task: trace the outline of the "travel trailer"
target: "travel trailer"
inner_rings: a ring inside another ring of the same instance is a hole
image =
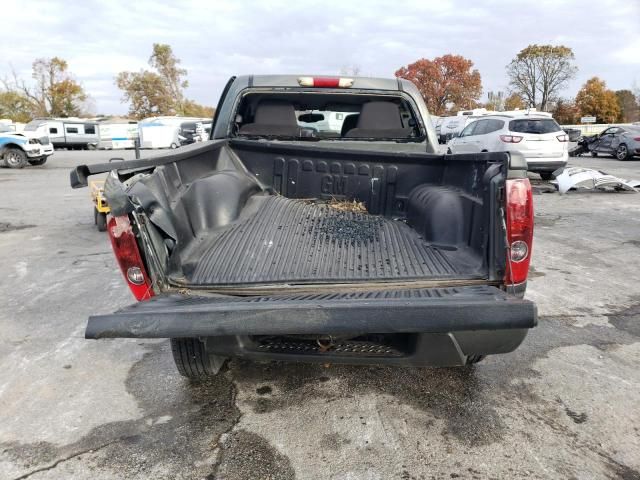
[[[115,122],[113,123],[105,122],[98,124],[98,142],[97,147],[100,149],[126,149],[135,147],[135,141],[138,137],[138,122]]]
[[[74,118],[61,118],[57,119],[49,118],[32,119],[24,128],[25,132],[34,132],[37,137],[48,136],[51,142],[55,148],[81,149],[96,148],[98,141],[97,126],[97,122]]]

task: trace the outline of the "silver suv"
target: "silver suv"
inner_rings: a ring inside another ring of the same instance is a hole
[[[448,154],[508,151],[520,151],[527,160],[529,171],[539,173],[542,178],[546,180],[552,178],[552,172],[561,167],[566,166],[568,159],[568,136],[561,128],[555,120],[548,115],[538,113],[498,114],[485,116],[467,125],[458,136],[452,138],[448,144]]]

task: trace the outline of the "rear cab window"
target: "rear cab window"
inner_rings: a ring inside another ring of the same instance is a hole
[[[509,130],[513,132],[531,134],[547,134],[561,131],[561,128],[555,120],[548,118],[531,118],[527,119],[521,119],[511,120],[509,123]]]
[[[311,141],[376,141],[421,142],[425,140],[426,136],[419,123],[411,103],[399,93],[394,94],[338,93],[333,91],[321,92],[263,92],[257,91],[244,94],[237,108],[233,127],[233,135],[237,137]]]

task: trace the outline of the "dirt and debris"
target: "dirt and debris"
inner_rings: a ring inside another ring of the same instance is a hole
[[[365,214],[368,213],[364,202],[356,201],[355,199],[350,201],[348,200],[340,200],[335,198],[331,198],[331,200],[327,203],[328,207],[338,211],[344,212],[363,213]]]
[[[383,222],[382,218],[367,214],[362,214],[340,211],[338,211],[331,214],[315,218],[309,227],[308,232],[316,237],[316,238],[325,242],[354,245],[379,241],[379,232]]]
[[[380,217],[369,214],[364,203],[356,200],[337,199],[333,197],[328,202],[315,200],[312,203],[323,208],[323,214],[319,216],[309,225],[308,233],[325,242],[354,245],[360,243],[366,243],[379,240],[379,231],[383,221]]]

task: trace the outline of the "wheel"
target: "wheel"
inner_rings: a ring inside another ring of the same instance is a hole
[[[28,163],[26,154],[23,150],[15,148],[10,148],[5,151],[4,157],[4,163],[6,167],[13,168],[23,168]]]
[[[107,217],[106,213],[95,210],[96,214],[95,217],[95,221],[98,231],[103,232],[107,230]]]
[[[453,154],[452,153],[451,149],[449,148],[448,148],[446,153],[449,155]]]
[[[29,159],[28,162],[30,165],[35,166],[40,166],[46,163],[47,159],[47,157],[40,157],[42,158],[34,159]]]
[[[553,179],[554,178],[552,172],[539,172],[539,174],[542,180],[549,181]]]
[[[173,143],[172,143],[170,147],[171,149],[175,149],[179,147],[178,146],[175,142]]]
[[[626,144],[620,144],[617,149],[616,152],[615,156],[618,160],[623,161],[629,160],[631,156],[627,147]]]
[[[483,360],[486,356],[484,355],[469,355],[467,357],[465,365],[468,366],[475,364]]]
[[[591,153],[590,151],[592,157],[596,157],[598,156],[598,152],[592,150]]]
[[[173,358],[178,371],[182,376],[192,379],[204,379],[218,374],[225,362],[226,358],[210,354],[206,351],[205,344],[197,338],[170,338],[172,350]]]

